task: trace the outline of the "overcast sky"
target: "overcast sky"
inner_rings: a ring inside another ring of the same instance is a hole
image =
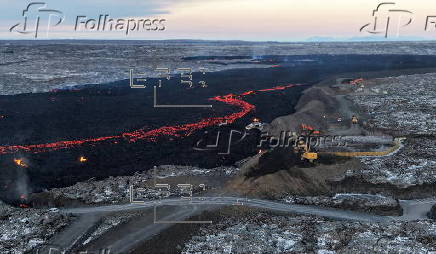
[[[34,10],[28,13],[28,24],[33,24],[39,12],[40,19],[39,38],[44,39],[209,39],[232,40],[273,41],[291,41],[313,39],[346,39],[358,37],[364,39],[383,38],[387,17],[390,16],[389,39],[436,39],[435,23],[430,23],[433,19],[436,23],[436,18],[430,18],[427,32],[425,29],[427,16],[436,16],[436,0],[411,0],[393,1],[396,5],[385,5],[379,12],[379,23],[376,30],[373,29],[374,18],[371,13],[382,2],[370,0],[141,0],[48,0],[43,2],[47,4],[46,8],[62,12],[65,21],[56,26],[51,26],[48,34],[45,30],[48,24],[47,14]],[[112,18],[132,18],[139,19],[154,18],[165,19],[165,31],[156,31],[134,30],[127,35],[122,31],[73,31],[77,16],[87,16],[83,19],[98,19],[100,14],[108,14]],[[31,1],[17,0],[0,0],[2,7],[0,11],[0,39],[33,39],[33,33],[22,34],[15,32],[21,29],[24,22],[23,11]],[[19,25],[11,33],[9,29],[15,24]],[[366,24],[370,24],[361,33],[360,28]],[[403,27],[411,18],[413,23]],[[31,31],[32,25],[28,25],[27,31]],[[380,32],[374,35],[369,30]],[[395,13],[389,10],[401,10]]]

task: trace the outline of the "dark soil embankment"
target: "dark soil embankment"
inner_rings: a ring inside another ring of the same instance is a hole
[[[290,151],[276,150],[274,155],[268,154],[254,158],[245,165],[247,172],[237,180],[233,182],[230,188],[244,194],[248,194],[264,196],[271,195],[275,197],[280,193],[289,193],[295,195],[319,195],[329,193],[369,193],[374,194],[378,193],[400,199],[424,198],[435,195],[435,185],[429,184],[402,187],[386,183],[376,184],[365,181],[365,179],[347,178],[341,181],[332,181],[338,176],[342,176],[346,170],[357,170],[362,166],[358,159],[353,159],[353,164],[337,162],[328,169],[321,161],[317,166],[309,167],[296,160]],[[344,91],[338,91],[328,86],[333,84],[324,83],[312,87],[304,91],[302,96],[295,108],[296,112],[292,114],[274,119],[267,129],[270,134],[279,137],[281,133],[291,131],[300,131],[302,124],[310,125],[324,134],[337,135],[363,135],[374,133],[374,130],[366,131],[365,116],[358,107],[344,97]],[[351,128],[351,118],[354,114],[359,116],[362,127]],[[336,172],[330,175],[330,180],[321,176],[326,172]],[[329,158],[335,162],[341,158]],[[337,121],[338,117],[344,118],[342,122]],[[313,172],[313,178],[309,178],[310,172]]]
[[[322,195],[332,193],[331,187],[328,183],[328,179],[338,177],[342,175],[349,169],[358,169],[361,165],[360,161],[356,159],[350,159],[319,154],[319,159],[313,164],[301,160],[300,155],[295,154],[292,147],[285,148],[276,148],[270,152],[256,156],[245,164],[243,167],[241,176],[230,184],[230,189],[242,194],[247,195],[275,198],[288,194],[294,195],[311,196]],[[298,103],[295,108],[296,112],[290,115],[282,116],[273,120],[271,124],[267,127],[268,134],[279,137],[280,133],[292,131],[300,133],[302,124],[309,125],[325,134],[331,129],[331,119],[335,119],[344,111],[350,110],[344,102],[337,99],[335,91],[325,86],[315,86],[304,91]],[[343,128],[347,128],[347,124],[344,124]]]
[[[284,132],[293,131],[299,132],[301,129],[303,124],[308,125],[317,130],[320,130],[323,134],[336,135],[359,135],[367,133],[364,129],[357,126],[351,126],[351,117],[354,115],[359,116],[360,122],[364,122],[365,116],[359,112],[358,108],[345,98],[342,96],[338,96],[337,91],[327,86],[314,86],[302,92],[303,94],[295,108],[296,112],[290,115],[282,116],[273,120],[267,129],[272,135],[277,136]],[[343,119],[342,122],[338,122],[339,117]]]
[[[325,195],[332,192],[328,183],[328,179],[334,178],[344,174],[347,169],[356,168],[360,167],[360,162],[355,159],[346,159],[338,158],[334,159],[328,156],[320,156],[319,160],[314,164],[301,160],[299,156],[294,154],[291,148],[277,149],[269,153],[263,155],[248,162],[242,169],[241,174],[229,183],[227,187],[229,191],[236,192],[242,195],[276,199],[281,197],[285,194],[307,196]]]
[[[397,216],[402,215],[402,209],[398,202],[394,203],[374,205],[359,197],[346,199],[340,201],[334,200],[333,196],[337,193],[371,193],[366,189],[359,190],[354,191],[348,188],[339,190],[333,180],[344,175],[347,170],[351,169],[355,170],[362,166],[359,160],[340,157],[335,157],[321,154],[315,165],[306,161],[301,161],[299,156],[293,153],[292,149],[287,149],[276,149],[272,152],[256,156],[246,163],[242,168],[241,174],[227,184],[227,190],[243,196],[272,199],[281,199],[293,196],[299,197],[293,201],[297,204],[331,207],[346,210],[351,210],[370,213],[371,214]]]
[[[279,136],[281,132],[293,131],[297,131],[301,129],[301,125],[304,124],[309,125],[318,130],[326,131],[328,128],[327,118],[323,117],[328,115],[331,117],[336,114],[339,103],[332,94],[332,92],[328,93],[328,88],[312,87],[304,92],[297,105],[296,106],[296,111],[293,115],[282,116],[273,120],[268,129],[272,135]]]

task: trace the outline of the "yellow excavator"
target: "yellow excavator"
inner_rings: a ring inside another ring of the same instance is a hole
[[[301,160],[303,160],[305,159],[312,163],[314,162],[314,160],[318,159],[318,154],[313,152],[310,152],[310,150],[307,144],[302,140],[300,140],[296,146],[297,147],[294,147],[295,152],[300,153],[301,153]]]
[[[301,160],[305,160],[305,159],[312,163],[316,160],[318,159],[318,153],[312,152],[310,152],[310,146],[303,140],[299,140],[294,149],[295,152],[301,154]],[[318,130],[317,130],[309,125],[302,123],[301,126],[301,135],[309,137],[313,135],[316,136],[321,134],[322,133]]]
[[[355,115],[353,115],[351,121],[353,125],[356,124],[358,124],[359,120],[358,119]]]

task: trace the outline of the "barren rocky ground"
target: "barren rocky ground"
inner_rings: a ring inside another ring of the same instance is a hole
[[[286,203],[295,204],[330,207],[341,209],[359,211],[373,214],[398,216],[402,215],[402,209],[398,201],[390,197],[387,197],[380,195],[340,193],[333,196],[317,196],[311,197],[291,196],[285,196],[283,199]]]
[[[416,185],[436,182],[436,162],[435,158],[436,150],[436,73],[427,74],[421,74],[378,79],[373,81],[374,85],[369,86],[366,92],[356,92],[350,95],[351,99],[361,107],[370,117],[372,123],[385,132],[400,136],[404,136],[408,139],[404,143],[404,147],[398,152],[391,156],[375,158],[360,158],[366,167],[357,173],[373,183],[389,183],[400,186]]]
[[[0,247],[1,253],[9,253],[14,254],[32,250],[34,248],[46,242],[54,235],[71,222],[73,218],[55,211],[50,211],[46,209],[24,209],[11,207],[0,202]]]
[[[207,180],[208,177],[217,179],[222,178],[228,178],[236,174],[239,169],[235,167],[221,167],[209,169],[204,169],[196,167],[186,166],[162,165],[157,167],[155,172],[154,169],[137,173],[131,176],[110,177],[104,180],[98,181],[91,180],[84,182],[80,182],[72,186],[63,188],[55,188],[43,193],[37,193],[32,195],[31,202],[36,206],[69,206],[76,204],[98,205],[120,203],[128,203],[130,199],[130,186],[144,189],[137,198],[152,200],[160,198],[159,192],[154,185],[155,183],[177,183],[170,188],[170,196],[181,196],[181,190],[176,187],[177,184],[199,182],[204,181],[204,188],[198,184],[192,187],[194,192],[217,189],[216,183],[209,184],[214,181]],[[200,179],[195,180],[196,176]]]
[[[248,249],[252,253],[428,253],[436,250],[436,224],[431,221],[417,221],[405,223],[395,223],[387,225],[374,223],[364,223],[340,221],[332,221],[320,218],[303,216],[291,216],[275,215],[267,212],[249,211],[243,216],[229,217],[211,225],[204,226],[184,245],[182,253],[246,253]]]
[[[164,42],[160,41],[140,42],[120,42],[110,43],[103,41],[90,42],[86,41],[72,41],[34,42],[30,48],[28,42],[8,41],[1,41],[0,46],[0,95],[10,94],[44,92],[55,89],[71,87],[75,85],[104,83],[128,78],[130,67],[149,76],[156,77],[160,74],[154,70],[158,67],[170,68],[171,72],[175,73],[177,68],[191,67],[195,72],[204,67],[209,71],[215,71],[227,69],[253,67],[265,67],[270,65],[251,63],[224,61],[199,61],[187,63],[183,61],[183,57],[202,56],[206,55],[215,56],[245,56],[242,60],[256,59],[263,55],[303,55],[324,54],[362,54],[366,55],[383,54],[407,54],[430,55],[435,53],[433,42],[375,42],[361,43],[357,42],[337,43],[273,43],[225,42],[221,43],[202,41],[197,42],[183,41]],[[69,50],[65,50],[64,43],[68,44]]]

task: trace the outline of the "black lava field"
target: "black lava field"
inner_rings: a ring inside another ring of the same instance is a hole
[[[227,150],[226,140],[231,130],[243,131],[254,116],[267,123],[279,116],[292,113],[302,91],[311,85],[333,75],[350,72],[363,72],[436,67],[436,57],[391,55],[375,56],[265,56],[255,61],[271,64],[271,68],[251,69],[236,69],[206,74],[194,73],[193,89],[180,84],[180,78],[174,77],[169,80],[163,80],[162,87],[157,89],[158,104],[172,105],[211,104],[213,108],[153,108],[153,86],[159,82],[155,79],[149,79],[147,89],[131,89],[127,79],[108,84],[82,86],[69,90],[54,91],[47,93],[0,96],[0,167],[2,171],[0,178],[0,199],[10,199],[17,198],[17,190],[24,184],[29,191],[39,191],[45,188],[62,187],[92,178],[100,179],[110,176],[126,175],[149,169],[155,165],[171,164],[210,167],[229,165],[257,152],[256,144],[259,133],[252,131],[239,143],[232,146],[229,154],[225,154]],[[212,143],[219,130],[223,141],[217,149],[202,151],[193,148],[202,142]],[[189,66],[189,61],[227,59],[216,57],[192,57],[184,61]],[[209,85],[204,88],[195,85],[202,79]],[[243,134],[236,133],[235,140]]]

